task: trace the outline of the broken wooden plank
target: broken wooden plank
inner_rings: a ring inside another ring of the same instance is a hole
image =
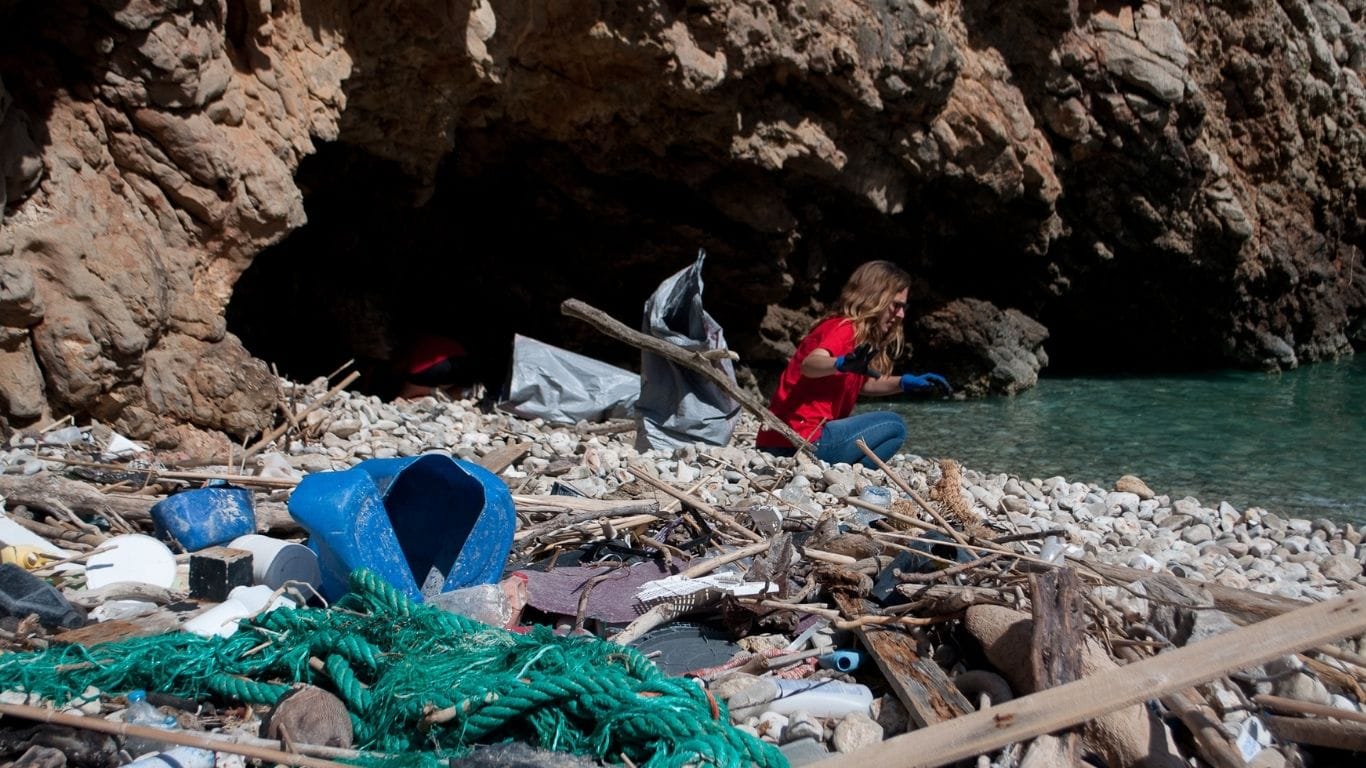
[[[1133,704],[1203,683],[1231,672],[1366,631],[1366,595],[1358,593],[1315,604],[1247,626],[1102,674],[1043,691],[998,706],[889,739],[858,752],[815,763],[818,768],[932,768],[993,751],[1014,742],[1057,731]]]
[[[508,467],[526,455],[531,449],[531,443],[527,442],[509,444],[496,448],[478,459],[476,463],[485,469],[496,475],[500,474]]]
[[[890,687],[905,706],[912,720],[921,728],[941,723],[974,711],[972,704],[961,693],[935,661],[919,657],[914,639],[902,631],[871,626],[858,626],[852,630],[883,673]],[[869,611],[865,600],[836,593],[834,598],[842,613],[853,620]]]

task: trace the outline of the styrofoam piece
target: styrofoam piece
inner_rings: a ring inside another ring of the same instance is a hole
[[[316,588],[321,584],[321,573],[317,554],[307,546],[289,541],[258,534],[248,534],[232,540],[228,546],[232,548],[251,552],[253,556],[253,576],[256,583],[277,590],[288,581],[304,582]]]
[[[93,555],[87,560],[85,571],[87,588],[94,589],[120,582],[134,582],[150,584],[162,588],[171,588],[176,576],[176,564],[174,556],[166,545],[154,538],[140,534],[125,534],[110,538],[101,546],[105,551]]]

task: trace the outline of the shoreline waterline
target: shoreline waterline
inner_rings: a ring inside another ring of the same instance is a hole
[[[1359,524],[1366,521],[1366,472],[1362,472],[1362,457],[1366,457],[1366,354],[1353,359],[1319,364],[1277,374],[1240,371],[1145,377],[1043,377],[1037,387],[1016,396],[964,401],[863,401],[861,409],[893,409],[907,420],[910,436],[903,451],[920,456],[953,458],[978,470],[1038,478],[1058,476],[1104,486],[1126,473],[1141,477],[1157,491],[1175,498],[1190,496],[1209,504],[1224,501],[1238,507],[1256,506],[1281,514]]]

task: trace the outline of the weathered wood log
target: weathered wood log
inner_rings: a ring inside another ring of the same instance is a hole
[[[1165,695],[1159,699],[1192,733],[1201,758],[1215,768],[1245,768],[1246,763],[1220,727],[1220,718],[1201,696],[1191,688]]]
[[[1098,675],[1037,693],[982,711],[889,739],[855,753],[813,764],[819,768],[931,768],[992,751],[1014,742],[1057,731],[1123,707],[1197,685],[1236,670],[1366,631],[1366,595],[1355,593],[1329,601],[1318,603]]]
[[[1185,689],[1159,697],[1159,701],[1189,729],[1200,757],[1213,768],[1246,768],[1245,762],[1236,748],[1222,730],[1220,719],[1204,698],[1194,689]],[[1132,647],[1118,648],[1118,655],[1131,664],[1145,658]]]
[[[1001,588],[966,585],[934,584],[901,584],[895,589],[910,600],[919,614],[938,614],[957,613],[965,610],[973,605],[984,604],[992,604],[1017,608],[1014,591]]]
[[[561,305],[562,314],[585,321],[606,335],[646,351],[659,355],[700,374],[719,387],[738,403],[759,418],[764,425],[780,434],[800,450],[810,451],[809,443],[769,411],[767,407],[740,389],[703,353],[691,351],[632,329],[603,312],[577,299],[566,299]]]
[[[12,521],[21,526],[45,538],[50,542],[68,548],[75,548],[79,549],[97,546],[104,541],[107,537],[46,524],[18,516],[11,516]]]

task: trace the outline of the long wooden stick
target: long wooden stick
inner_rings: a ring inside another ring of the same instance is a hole
[[[1357,722],[1366,724],[1366,714],[1315,703],[1302,701],[1268,694],[1259,694],[1252,697],[1254,702],[1276,712],[1295,714],[1307,714]]]
[[[585,321],[604,334],[646,351],[657,354],[700,374],[723,390],[738,403],[755,415],[769,428],[779,433],[800,450],[810,451],[809,443],[769,411],[767,407],[740,389],[709,360],[704,353],[693,352],[632,329],[601,311],[577,299],[566,299],[561,305],[562,314]]]
[[[72,715],[34,706],[0,703],[0,715],[12,716],[27,720],[49,723],[80,729],[122,736],[129,736],[164,743],[202,748],[208,750],[236,754],[300,768],[352,768],[345,764],[251,744],[238,744],[197,731],[167,730],[85,716]]]
[[[1232,670],[1243,669],[1292,653],[1366,631],[1366,594],[1357,593],[1306,607],[1120,668],[1037,693],[992,708],[889,739],[855,753],[815,763],[816,768],[931,768],[989,752],[1014,742],[1057,731],[1119,709],[1217,678]]]

